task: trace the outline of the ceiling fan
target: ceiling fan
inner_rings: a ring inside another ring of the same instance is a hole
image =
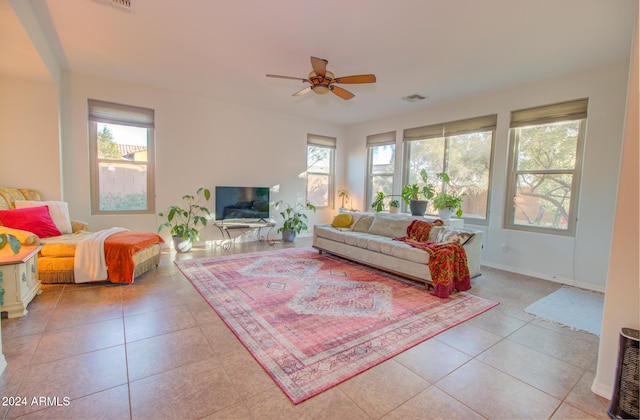
[[[292,96],[300,96],[309,92],[313,91],[318,94],[325,94],[330,91],[341,98],[347,100],[353,98],[354,94],[336,85],[337,84],[352,84],[375,83],[376,79],[375,75],[371,74],[349,76],[336,78],[334,74],[326,69],[328,62],[326,59],[311,57],[311,63],[313,70],[309,74],[308,78],[303,78],[266,74],[267,77],[286,79],[299,80],[310,85],[294,93]]]

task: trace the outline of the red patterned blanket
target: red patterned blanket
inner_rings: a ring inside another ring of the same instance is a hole
[[[468,268],[466,253],[463,247],[458,244],[438,244],[428,240],[430,231],[433,226],[440,226],[444,223],[440,220],[433,221],[433,224],[425,221],[415,220],[407,227],[407,236],[399,238],[394,238],[394,240],[402,241],[416,248],[421,249],[429,253],[429,268],[434,288],[431,294],[442,298],[448,297],[454,290],[465,291],[471,288],[470,274]]]

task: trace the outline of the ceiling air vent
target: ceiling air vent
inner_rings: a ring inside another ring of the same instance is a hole
[[[427,97],[417,94],[413,94],[405,97],[402,97],[403,100],[410,102],[415,102],[423,100],[427,98]]]
[[[102,5],[111,6],[116,9],[127,12],[132,14],[134,7],[134,0],[92,0]]]

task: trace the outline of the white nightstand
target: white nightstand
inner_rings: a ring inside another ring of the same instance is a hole
[[[20,251],[16,254],[11,253],[10,247],[5,247],[0,253],[0,271],[2,274],[2,287],[5,291],[4,296],[4,304],[1,306],[0,311],[6,311],[8,318],[20,317],[27,314],[27,305],[37,294],[41,293],[41,284],[38,277],[37,254],[42,247],[38,246],[22,246]]]

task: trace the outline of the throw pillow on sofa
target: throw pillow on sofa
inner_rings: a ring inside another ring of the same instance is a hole
[[[394,238],[406,236],[407,228],[413,220],[405,217],[385,214],[375,214],[373,222],[369,230],[370,233],[383,236]]]
[[[61,233],[64,234],[72,233],[72,227],[67,203],[60,201],[44,201],[22,200],[15,200],[14,205],[16,209],[33,207],[44,206],[48,206],[50,216],[56,226]]]
[[[40,238],[55,236],[60,236],[61,233],[52,220],[47,206],[39,206],[19,209],[5,210],[0,210],[0,223],[4,226],[16,229],[25,230],[33,233]]]
[[[473,237],[475,233],[467,232],[463,232],[450,229],[444,228],[437,232],[436,243],[440,244],[455,243],[463,245]]]
[[[353,221],[353,215],[346,213],[345,213],[335,216],[332,222],[332,227],[337,228],[348,228],[352,225]]]

